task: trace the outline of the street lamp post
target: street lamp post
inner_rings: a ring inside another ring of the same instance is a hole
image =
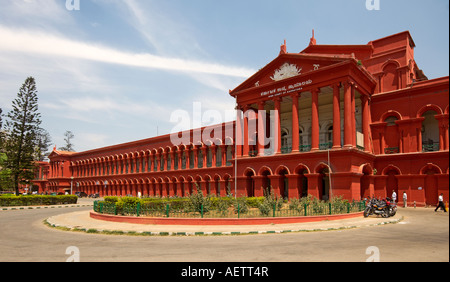
[[[71,178],[71,188],[70,195],[73,195],[73,181],[74,177],[72,175]]]

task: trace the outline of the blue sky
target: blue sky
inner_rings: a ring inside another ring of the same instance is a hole
[[[416,44],[415,61],[430,79],[449,75],[449,2],[445,0],[380,0],[380,10],[366,10],[366,0],[229,0],[225,1],[203,0],[80,0],[80,10],[66,10],[66,0],[0,0],[0,106],[5,113],[10,110],[11,102],[27,76],[36,77],[43,127],[50,133],[53,143],[59,147],[64,145],[64,131],[71,130],[75,135],[75,150],[80,151],[152,137],[158,134],[168,134],[176,124],[170,123],[170,114],[179,109],[192,112],[193,102],[201,102],[203,111],[214,109],[224,112],[234,108],[234,101],[228,94],[228,90],[234,88],[277,56],[282,42],[287,39],[287,52],[299,52],[307,47],[313,28],[318,44],[365,44],[370,41],[403,31],[409,30]]]

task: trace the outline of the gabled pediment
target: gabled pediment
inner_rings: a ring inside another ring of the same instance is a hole
[[[348,55],[341,55],[305,54],[290,53],[286,54],[281,54],[275,59],[252,76],[236,88],[230,92],[231,97],[241,91],[252,88],[259,87],[264,85],[296,76],[319,70],[319,69],[339,63],[346,60],[352,59],[352,57]]]
[[[51,159],[57,157],[69,157],[75,154],[75,152],[59,151],[55,149],[49,154],[48,158]]]

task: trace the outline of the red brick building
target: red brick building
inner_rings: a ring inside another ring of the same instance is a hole
[[[174,146],[169,135],[77,153],[53,151],[49,157],[51,163],[41,164],[37,184],[40,192],[84,191],[89,194],[116,195],[184,196],[194,191],[196,182],[205,193],[224,195],[229,193],[260,197],[268,187],[277,194],[289,198],[303,197],[309,194],[322,199],[340,195],[348,199],[359,199],[373,195],[382,197],[390,196],[394,190],[400,198],[404,191],[408,194],[408,201],[421,205],[437,203],[438,194],[443,193],[446,201],[449,197],[449,77],[445,77],[429,80],[419,68],[414,59],[415,44],[409,32],[405,31],[361,45],[317,45],[314,35],[308,47],[299,53],[287,53],[286,43],[282,45],[280,55],[228,94],[235,97],[239,109],[237,121],[189,131],[192,142]],[[208,137],[196,140],[205,130]],[[221,138],[215,138],[211,132],[220,132]]]

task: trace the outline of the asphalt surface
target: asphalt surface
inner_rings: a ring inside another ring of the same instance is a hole
[[[402,220],[395,224],[367,226],[341,230],[231,236],[138,236],[91,234],[84,232],[70,232],[51,228],[43,223],[46,219],[64,214],[70,214],[90,211],[93,207],[69,207],[48,209],[30,209],[7,211],[0,211],[0,262],[64,262],[75,258],[82,262],[363,262],[370,260],[385,262],[449,262],[449,222],[448,213],[436,212],[432,208],[400,209],[398,215]]]

